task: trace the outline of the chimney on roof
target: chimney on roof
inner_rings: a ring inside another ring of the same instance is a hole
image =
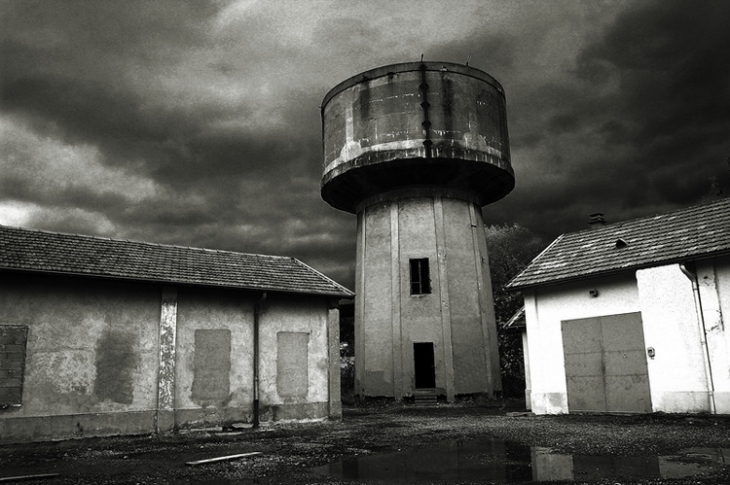
[[[596,229],[602,227],[606,225],[606,221],[603,213],[595,213],[589,215],[589,223],[591,226],[591,228]]]

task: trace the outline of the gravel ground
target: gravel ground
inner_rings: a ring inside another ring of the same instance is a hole
[[[503,440],[511,447],[538,447],[545,453],[617,459],[619,464],[622,457],[678,455],[683,450],[694,448],[730,450],[730,416],[643,415],[625,416],[591,416],[585,415],[531,416],[513,412],[519,409],[503,403],[466,402],[457,404],[428,407],[395,404],[346,407],[343,421],[285,424],[234,433],[201,433],[165,438],[144,437],[89,439],[58,442],[0,446],[0,478],[34,474],[55,474],[59,476],[27,481],[40,484],[195,483],[302,483],[323,484],[368,482],[342,481],[315,473],[308,468],[339,460],[401,451],[403,457],[410,451],[435,445]],[[645,478],[621,479],[593,478],[575,483],[598,484],[632,483],[653,484],[730,484],[730,464],[703,462],[701,457],[684,455],[679,461],[702,462],[706,467],[703,475],[680,479]],[[260,455],[200,466],[186,466],[187,461],[259,451]],[[493,483],[489,480],[464,481],[446,479],[418,483]]]

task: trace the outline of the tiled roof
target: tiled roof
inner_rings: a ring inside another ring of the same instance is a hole
[[[14,270],[70,274],[164,283],[249,289],[323,295],[339,297],[352,297],[353,293],[309,266],[294,258],[251,254],[175,246],[33,230],[0,226],[0,270]]]
[[[625,270],[709,257],[722,254],[730,254],[730,197],[715,202],[688,208],[660,215],[607,225],[600,228],[565,234],[559,237],[529,264],[527,268],[508,283],[505,288],[513,289],[552,284],[574,279],[595,276]]]

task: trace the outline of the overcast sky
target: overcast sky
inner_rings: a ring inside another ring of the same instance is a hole
[[[361,71],[393,63],[424,60],[466,63],[490,73],[505,87],[516,189],[504,199],[483,209],[487,224],[518,223],[551,239],[563,232],[584,229],[590,212],[604,212],[609,223],[700,203],[709,192],[711,176],[730,189],[730,1],[600,1],[368,0],[110,1],[0,0],[0,224],[40,229],[236,251],[294,256],[353,288],[356,216],[336,211],[321,200],[319,191],[322,163],[319,105],[330,88]]]

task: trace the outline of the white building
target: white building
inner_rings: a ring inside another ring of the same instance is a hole
[[[580,412],[687,412],[730,413],[730,331],[727,327],[730,313],[730,198],[665,214],[562,235],[506,286],[524,294],[527,341],[525,348],[531,408],[537,414]]]

